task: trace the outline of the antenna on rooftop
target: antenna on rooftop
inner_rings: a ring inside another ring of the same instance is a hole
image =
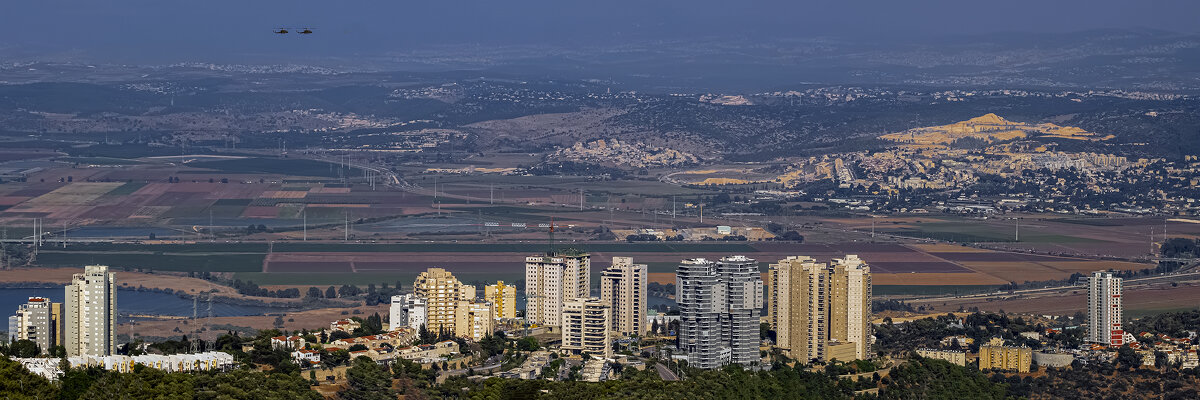
[[[549,238],[549,255],[553,255],[555,250],[554,247],[554,240],[555,226],[553,217],[552,215],[551,221],[549,225],[549,232],[548,230]]]

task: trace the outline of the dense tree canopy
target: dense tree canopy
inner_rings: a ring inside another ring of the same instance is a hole
[[[904,364],[895,367],[884,381],[885,387],[880,394],[880,399],[895,399],[899,400],[916,399],[1004,399],[1009,398],[1006,385],[992,382],[982,372],[969,368],[960,367],[945,361],[918,357]]]
[[[132,399],[321,399],[320,395],[309,388],[308,383],[297,374],[267,374],[250,370],[237,370],[226,372],[188,373],[168,373],[138,365],[129,373],[120,373],[94,368],[74,368],[67,371],[57,383],[53,383],[24,369],[19,363],[0,357],[0,398],[11,399]]]
[[[340,393],[341,399],[354,400],[381,400],[394,399],[395,395],[390,389],[392,384],[390,375],[374,361],[367,357],[361,356],[354,360],[352,366],[347,370],[346,374],[348,389]]]

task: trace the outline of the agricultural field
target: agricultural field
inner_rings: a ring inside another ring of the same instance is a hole
[[[200,161],[188,164],[190,167],[242,174],[246,173],[259,174],[315,177],[336,178],[343,176],[360,176],[364,172],[356,168],[350,168],[342,169],[339,165],[320,161],[301,159],[255,158],[233,158],[208,161]],[[200,171],[196,173],[205,173]]]
[[[238,272],[261,271],[265,254],[184,254],[162,253],[71,252],[51,251],[41,251],[36,258],[36,265],[51,267],[76,267],[95,264],[108,265],[115,268],[183,272]]]
[[[1150,265],[1123,261],[1098,261],[1096,256],[1112,254],[1131,259],[1149,252],[1149,238],[1128,233],[1154,229],[1184,236],[1200,234],[1200,225],[1149,218],[1065,219],[1059,216],[1022,216],[1019,241],[1013,219],[973,219],[951,216],[862,217],[816,215],[707,220],[703,225],[693,216],[672,217],[670,211],[711,192],[678,187],[653,180],[596,181],[578,178],[438,174],[405,171],[405,179],[419,188],[403,191],[337,179],[362,172],[339,170],[338,164],[312,160],[259,157],[177,156],[140,158],[120,168],[104,167],[122,160],[111,155],[80,155],[34,173],[27,182],[0,184],[0,224],[11,237],[27,237],[34,217],[49,229],[48,243],[60,243],[64,224],[69,246],[42,248],[34,265],[54,267],[100,263],[131,270],[226,272],[263,285],[349,284],[408,281],[428,267],[445,267],[467,282],[523,279],[523,257],[543,252],[551,245],[544,224],[557,223],[556,247],[578,247],[593,254],[595,269],[605,268],[613,256],[633,256],[636,262],[649,264],[654,282],[670,283],[680,259],[742,254],[756,259],[764,273],[770,263],[791,255],[807,255],[823,260],[855,253],[871,264],[878,293],[978,292],[1013,282],[1055,280],[1100,269],[1136,270]],[[771,220],[800,228],[806,243],[746,242],[677,242],[631,243],[594,241],[601,227],[617,230],[656,227],[764,226]],[[525,160],[522,155],[495,159],[498,164]],[[144,244],[89,244],[110,239]],[[930,239],[972,244],[964,246]]]
[[[253,281],[261,285],[326,285],[411,282],[417,274],[430,267],[445,267],[465,282],[518,281],[523,279],[525,256],[544,253],[550,243],[539,241],[519,243],[344,243],[285,241],[269,245],[262,243],[122,244],[71,245],[66,249],[46,249],[39,254],[37,263],[44,266],[65,267],[94,263],[135,270],[233,272],[238,279]],[[714,260],[727,255],[740,254],[756,259],[764,274],[771,263],[791,255],[807,255],[823,261],[854,253],[871,264],[878,295],[936,293],[967,293],[990,290],[1007,283],[1064,279],[1073,274],[1105,269],[1135,270],[1150,267],[1145,264],[996,251],[943,244],[933,245],[907,245],[894,243],[795,244],[762,242],[750,243],[617,243],[578,242],[557,244],[558,248],[572,247],[589,252],[593,258],[593,275],[608,266],[613,256],[632,256],[636,262],[648,264],[651,282],[674,283],[674,271],[681,259],[702,257]]]
[[[989,248],[1050,253],[1067,256],[1142,258],[1157,250],[1150,243],[1162,240],[1165,231],[1170,237],[1200,237],[1200,224],[1160,217],[1076,218],[1036,215],[1020,215],[1019,239],[1016,216],[984,219],[949,216],[895,217],[875,218],[873,227],[871,219],[831,219],[830,222],[860,232],[875,232],[882,235],[953,242],[986,244]]]
[[[1048,315],[1072,315],[1079,312],[1085,312],[1087,305],[1087,288],[1080,285],[1077,289],[1052,293],[1009,297],[1000,299],[946,299],[911,301],[914,306],[922,305],[931,306],[940,311],[952,311],[961,307],[967,309],[977,307],[982,310],[995,312],[999,311]],[[1200,281],[1191,280],[1168,283],[1159,283],[1151,285],[1133,285],[1127,284],[1122,297],[1124,316],[1127,320],[1157,313],[1195,309],[1200,302]],[[926,295],[939,293],[921,293]]]

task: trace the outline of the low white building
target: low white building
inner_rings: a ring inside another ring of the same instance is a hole
[[[303,337],[297,336],[279,336],[271,338],[271,343],[272,349],[302,349],[306,346],[306,341]]]
[[[611,366],[605,359],[593,358],[586,362],[580,372],[582,380],[586,382],[599,382],[606,381],[612,378],[613,372]]]
[[[428,309],[427,300],[415,294],[392,295],[389,311],[389,330],[395,330],[406,327],[416,330],[427,323]]]
[[[67,360],[72,368],[97,367],[112,371],[125,372],[131,372],[136,364],[166,372],[223,371],[233,369],[237,364],[233,356],[223,352],[205,352],[203,353],[168,355],[152,355],[126,356],[122,355],[100,356],[84,356],[68,357]],[[13,358],[32,372],[52,380],[58,379],[62,372],[59,368],[60,358]]]
[[[318,350],[301,349],[292,352],[291,355],[294,361],[301,366],[310,366],[319,364],[321,360],[320,353]]]

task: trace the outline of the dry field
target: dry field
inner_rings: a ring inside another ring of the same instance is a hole
[[[353,308],[330,308],[300,311],[285,311],[281,309],[280,314],[285,312],[283,330],[319,329],[328,327],[330,322],[351,316],[365,317],[377,313],[384,317],[388,312],[389,305],[383,304],[370,307],[361,306]],[[136,321],[133,326],[134,331],[145,336],[169,337],[184,334],[201,337],[208,340],[226,332],[218,330],[199,332],[205,320],[171,319]],[[247,327],[258,330],[275,328],[273,324],[276,316],[263,316],[215,317],[207,320],[213,325],[229,325]],[[117,328],[119,333],[129,332],[130,328],[127,322]],[[361,314],[353,314],[356,309]],[[182,332],[175,332],[176,327]],[[349,313],[344,316],[342,312]]]
[[[1010,298],[990,301],[975,299],[970,299],[939,301],[911,301],[912,305],[932,305],[938,310],[954,310],[960,307],[967,308],[977,307],[982,310],[1055,315],[1069,315],[1086,310],[1087,299],[1085,286],[1074,290],[1052,294]],[[1179,282],[1177,287],[1173,287],[1168,284],[1145,285],[1126,288],[1123,293],[1123,306],[1126,315],[1143,315],[1147,313],[1187,309],[1193,309],[1200,305],[1200,282]]]
[[[1146,264],[1002,252],[947,244],[925,245],[869,244],[865,243],[836,245],[756,243],[754,247],[760,252],[745,254],[761,262],[773,262],[789,255],[806,255],[824,261],[847,254],[856,254],[871,265],[874,285],[1001,285],[1013,282],[1039,281],[1065,279],[1073,273],[1086,273],[1103,269],[1136,270],[1151,267]],[[634,254],[636,262],[678,262],[679,254]],[[674,274],[664,272],[652,275],[651,280],[662,283],[674,283]],[[719,253],[704,257],[719,258]]]
[[[149,274],[134,272],[117,271],[113,271],[116,275],[116,280],[120,286],[155,288],[168,288],[178,291],[185,291],[189,293],[210,292],[215,289],[217,294],[224,297],[263,300],[277,302],[292,301],[288,299],[265,298],[246,296],[237,293],[234,289],[197,278],[162,274]],[[0,271],[0,282],[10,283],[23,282],[39,282],[63,284],[70,283],[73,274],[82,273],[82,268],[21,268]]]

